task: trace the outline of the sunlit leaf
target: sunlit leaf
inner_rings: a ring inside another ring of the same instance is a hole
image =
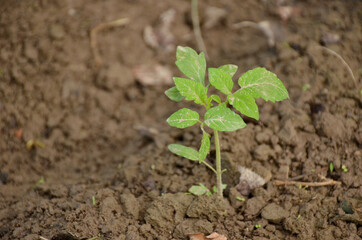
[[[281,81],[277,77],[275,74],[269,71],[264,68],[259,67],[249,71],[244,74],[239,78],[238,83],[240,87],[240,94],[247,94],[255,98],[261,97],[266,101],[270,101],[274,102],[276,101],[280,101],[284,99],[289,98],[288,92]]]
[[[228,95],[231,94],[231,91],[233,87],[233,82],[231,76],[226,72],[220,69],[214,68],[209,68],[208,70],[209,74],[209,78],[210,84],[214,86],[215,88]]]
[[[259,114],[258,107],[256,103],[254,97],[250,96],[247,92],[239,90],[233,94],[228,96],[229,103],[236,109],[241,113],[249,117],[259,120]]]
[[[220,131],[234,131],[238,129],[244,128],[246,125],[245,123],[240,116],[228,108],[224,106],[220,105],[220,106],[215,107],[208,110],[205,115],[205,121],[204,121],[207,126],[213,129]]]
[[[182,72],[188,77],[204,86],[205,84],[205,80],[206,62],[205,58],[204,53],[200,53],[199,56],[196,51],[191,48],[187,47],[178,46],[177,49],[176,57],[177,59],[176,64],[180,71]]]
[[[228,65],[224,65],[218,68],[219,69],[221,69],[222,70],[230,75],[230,77],[233,77],[234,75],[237,71],[238,67],[236,65],[230,64],[226,64]]]
[[[189,127],[193,125],[198,122],[199,118],[199,114],[196,112],[192,110],[185,108],[183,108],[179,110],[171,115],[167,120],[167,121],[169,124],[170,125],[179,128],[184,128]]]
[[[202,104],[206,103],[207,99],[207,88],[201,84],[192,80],[183,78],[179,78],[175,77],[174,80],[177,88],[182,96],[184,96],[186,100],[196,101],[195,102],[195,103]]]

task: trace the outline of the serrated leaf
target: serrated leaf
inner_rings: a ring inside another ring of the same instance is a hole
[[[177,49],[176,57],[177,59],[176,64],[180,71],[183,73],[188,77],[193,80],[205,86],[205,80],[206,62],[205,58],[204,53],[200,53],[199,56],[196,51],[191,48],[187,47],[178,46]]]
[[[175,84],[181,95],[185,97],[187,101],[188,100],[195,101],[195,103],[202,104],[206,103],[207,99],[207,88],[202,85],[199,83],[189,79],[175,77],[174,80]]]
[[[199,114],[195,111],[185,108],[183,108],[179,110],[171,115],[167,120],[167,121],[169,124],[170,125],[179,128],[184,128],[189,127],[193,125],[198,122],[199,118]]]
[[[280,101],[284,99],[289,98],[288,92],[283,84],[277,77],[275,74],[269,71],[264,68],[259,67],[249,71],[244,74],[239,78],[238,83],[240,87],[241,87],[239,91],[247,92],[247,94],[256,98],[262,97],[266,101],[270,101],[274,102],[276,101]]]
[[[214,68],[209,68],[208,70],[209,74],[209,78],[210,84],[214,86],[215,88],[228,95],[231,94],[231,91],[233,87],[233,82],[231,76],[226,72],[220,69]]]
[[[231,105],[237,110],[241,113],[249,117],[259,120],[259,114],[258,107],[253,96],[248,95],[248,92],[239,90],[233,94],[228,96],[228,100]]]
[[[201,145],[199,151],[199,163],[203,162],[208,154],[210,149],[210,137],[208,133],[204,132],[203,133],[203,137],[201,143]]]
[[[177,102],[180,102],[184,97],[182,96],[176,86],[173,87],[165,91],[165,95],[170,99]]]
[[[238,129],[244,128],[246,125],[245,123],[240,116],[225,106],[220,105],[218,106],[210,109],[206,112],[205,117],[205,121],[204,121],[207,126],[218,131],[234,131]]]
[[[195,150],[195,149],[178,144],[170,144],[169,146],[168,144],[168,149],[173,153],[180,156],[188,159],[194,161],[198,161],[199,155],[198,151]]]
[[[218,69],[222,70],[230,75],[230,77],[233,77],[234,75],[237,71],[238,67],[236,65],[230,64],[226,64],[228,65],[224,65],[218,68]]]

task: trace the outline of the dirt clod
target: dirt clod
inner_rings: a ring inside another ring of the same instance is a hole
[[[261,213],[262,217],[272,223],[276,223],[277,224],[279,223],[289,215],[287,211],[285,210],[280,206],[274,203],[271,203],[264,207]]]

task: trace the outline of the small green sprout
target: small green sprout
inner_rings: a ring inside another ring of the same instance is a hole
[[[300,219],[301,218],[301,214],[300,213],[297,217],[297,219]]]
[[[334,171],[334,166],[332,161],[329,166],[329,169],[331,173]]]
[[[92,203],[94,207],[96,205],[96,201],[95,196],[92,196]]]
[[[122,169],[123,165],[122,163],[119,163],[117,166],[118,169]]]
[[[45,148],[45,144],[41,141],[37,139],[31,139],[26,142],[26,147],[29,151],[30,150],[36,147]]]
[[[235,198],[239,201],[245,202],[247,200],[243,197],[238,196]]]
[[[310,89],[311,87],[311,85],[309,84],[305,84],[304,86],[303,84],[302,91],[304,92]]]
[[[255,227],[257,229],[261,228],[261,225],[260,224],[256,224]]]
[[[42,175],[41,178],[34,184],[33,189],[35,189],[40,185],[44,183],[45,183],[45,179]]]
[[[101,234],[100,233],[96,236],[88,239],[86,240],[93,240],[100,239],[101,238]]]
[[[180,71],[185,74],[187,78],[174,77],[175,86],[167,90],[165,93],[171,100],[178,102],[184,99],[192,101],[204,107],[206,112],[201,120],[198,112],[187,108],[183,108],[172,114],[167,120],[170,125],[182,129],[193,125],[199,123],[203,135],[199,150],[178,144],[172,144],[168,146],[169,150],[175,154],[193,161],[203,164],[216,174],[217,184],[217,193],[219,197],[223,197],[223,191],[221,161],[220,145],[219,138],[219,132],[231,132],[245,127],[246,125],[241,116],[229,108],[229,104],[242,114],[248,117],[259,120],[259,112],[255,99],[262,98],[266,101],[276,102],[289,98],[288,92],[282,83],[275,74],[263,68],[259,67],[244,73],[238,80],[239,89],[233,92],[234,84],[232,78],[237,71],[237,66],[229,64],[216,68],[208,68],[209,84],[205,84],[206,64],[204,53],[199,54],[191,48],[178,46],[176,54],[176,64]],[[210,150],[210,135],[205,127],[207,127],[213,130],[216,153],[216,162],[214,167],[205,160]],[[211,86],[220,91],[224,96],[220,96],[215,94],[209,96],[208,91]]]
[[[348,172],[348,168],[344,165],[342,165],[341,168],[343,171],[344,172]]]

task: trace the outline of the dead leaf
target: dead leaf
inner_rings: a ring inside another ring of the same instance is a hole
[[[340,35],[332,33],[323,33],[321,38],[321,42],[325,45],[331,44],[335,44],[339,42],[341,38]]]
[[[227,240],[227,238],[223,235],[219,234],[215,232],[213,232],[213,233],[209,235],[206,237],[207,239],[216,240]]]
[[[197,233],[195,234],[189,234],[188,237],[189,235],[189,240],[207,240],[205,237],[205,235],[201,233]]]
[[[23,130],[22,129],[18,129],[14,131],[14,135],[19,139],[21,140],[23,137]]]
[[[301,8],[292,6],[279,6],[276,11],[277,15],[281,18],[283,22],[286,22],[291,18],[295,16],[297,16],[301,14],[302,10]]]
[[[221,22],[226,19],[227,13],[228,12],[224,9],[215,7],[209,7],[211,6],[205,8],[205,22],[204,26],[207,30],[208,29],[212,28]]]
[[[247,27],[250,27],[258,29],[264,33],[264,34],[267,38],[267,40],[269,47],[274,47],[276,42],[276,41],[280,41],[284,39],[285,32],[283,28],[277,23],[269,21],[262,21],[258,23],[249,21],[244,21],[233,25],[234,28],[239,29]]]
[[[160,65],[161,64],[156,64],[151,66],[149,65],[140,65],[133,68],[132,71],[134,76],[141,84],[145,86],[166,85],[170,85],[173,83],[172,78],[172,73],[168,67]]]
[[[203,233],[189,234],[189,240],[209,240],[207,239],[214,240],[227,240],[227,238],[223,235],[219,234],[215,232],[214,232],[209,235],[205,237],[205,235]]]
[[[167,53],[174,51],[176,44],[176,40],[174,36],[170,30],[175,18],[176,11],[174,9],[170,9],[165,12],[161,14],[159,21],[154,26],[146,26],[143,34],[145,43],[152,48],[157,50],[161,50]]]
[[[241,175],[240,176],[239,184],[236,187],[236,188],[242,195],[247,196],[249,195],[251,190],[260,186],[264,185],[266,182],[263,178],[256,173],[249,169],[241,166],[238,166],[238,169]]]

